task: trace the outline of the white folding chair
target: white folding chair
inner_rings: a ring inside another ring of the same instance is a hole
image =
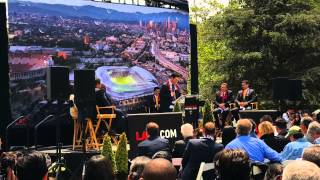
[[[215,169],[215,164],[213,163],[208,163],[202,162],[200,165],[200,166],[197,176],[196,180],[201,180],[203,179],[202,174],[207,171]]]

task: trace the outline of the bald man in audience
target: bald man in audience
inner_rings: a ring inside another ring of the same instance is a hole
[[[226,149],[242,149],[246,151],[248,153],[250,160],[255,161],[264,162],[264,159],[268,159],[272,162],[281,162],[282,160],[280,156],[276,151],[271,148],[263,141],[257,138],[250,137],[249,135],[252,129],[252,124],[250,120],[248,119],[241,119],[237,122],[236,131],[238,137],[230,142],[231,143],[227,144]]]
[[[312,145],[314,146],[310,146],[304,149],[302,156],[302,159],[308,161],[315,163],[319,168],[320,166],[320,145]]]
[[[182,158],[183,155],[185,150],[186,146],[190,139],[193,139],[194,134],[194,130],[192,125],[188,123],[181,125],[181,133],[184,139],[176,141],[173,149],[172,156],[172,157],[177,158]]]
[[[303,160],[296,160],[291,162],[284,168],[284,170],[282,176],[282,180],[319,180],[320,178],[320,168],[315,164],[311,162]]]
[[[176,180],[177,176],[177,173],[175,168],[172,163],[165,159],[161,158],[157,158],[157,159],[152,160],[147,163],[144,168],[142,176],[140,179],[141,180]]]

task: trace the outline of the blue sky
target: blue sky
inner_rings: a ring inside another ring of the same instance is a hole
[[[56,4],[61,4],[73,6],[81,6],[88,5],[105,8],[112,9],[122,12],[140,12],[146,14],[150,13],[169,12],[177,12],[177,10],[168,9],[162,8],[151,8],[149,7],[147,8],[143,6],[126,5],[120,4],[109,3],[93,2],[89,0],[16,0],[18,1],[22,1],[39,3]],[[9,0],[8,0],[9,2],[11,1]],[[183,12],[184,14],[186,13],[184,12]]]

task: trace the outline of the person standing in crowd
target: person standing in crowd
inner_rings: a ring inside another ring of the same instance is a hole
[[[115,103],[110,96],[106,93],[100,80],[101,79],[96,79],[95,82],[95,89],[96,105],[99,107],[111,106],[115,106],[116,105]],[[126,131],[126,117],[125,113],[121,110],[119,109],[115,109],[116,116],[116,120],[114,122],[113,120],[112,126],[111,128],[117,132],[115,133],[121,133]],[[111,109],[103,109],[103,111],[101,110],[103,112],[99,112],[102,114],[106,113],[107,114],[112,114]]]
[[[284,138],[285,138],[285,137],[287,133],[287,123],[283,118],[280,118],[276,119],[276,120],[274,124],[275,125],[277,134],[278,134],[277,137]]]
[[[169,145],[169,141],[166,139],[160,137],[159,134],[159,125],[154,122],[149,122],[146,127],[146,130],[148,134],[148,138],[142,142],[141,141],[138,145],[138,156],[146,156],[150,158],[152,158],[153,155],[159,151],[168,151],[170,150]]]
[[[156,113],[160,112],[160,89],[159,87],[155,87],[154,89],[154,93],[153,96],[152,96],[147,100],[147,104],[146,104],[149,109],[148,113]]]
[[[176,141],[173,149],[172,156],[174,158],[182,158],[185,151],[186,145],[188,144],[189,140],[194,138],[194,130],[192,125],[188,123],[181,125],[181,133],[184,139]]]
[[[171,73],[169,80],[163,85],[162,86],[160,90],[160,100],[161,98],[160,105],[160,112],[170,112],[173,110],[169,107],[173,105],[173,101],[174,101],[180,97],[180,88],[178,84],[180,77],[180,75],[173,73],[172,75]]]
[[[143,171],[142,176],[140,179],[141,180],[176,180],[177,176],[177,173],[175,168],[172,163],[165,159],[161,158],[157,158],[150,161],[146,164]]]
[[[215,127],[214,123],[210,122],[207,122],[204,126],[204,137],[199,139],[191,139],[187,145],[183,158],[182,163],[182,180],[192,180],[196,179],[197,173],[198,173],[201,162],[210,163],[212,163],[216,154],[222,150],[223,150],[223,145],[215,142]],[[204,172],[203,177],[205,179],[213,179],[215,175],[214,176],[214,171],[206,171],[208,172]]]
[[[305,139],[302,134],[301,129],[299,126],[292,126],[289,130],[287,136],[286,134],[286,138],[289,138],[291,142],[287,144],[281,154],[282,159],[285,160],[294,160],[300,158],[301,158],[303,150],[307,147],[311,146],[312,144]]]
[[[222,83],[220,86],[220,90],[216,92],[214,101],[213,102],[215,109],[214,108],[213,113],[215,120],[215,125],[217,129],[223,129],[226,120],[228,115],[230,112],[230,108],[229,104],[233,102],[233,95],[232,91],[228,89],[228,84],[226,83]],[[221,115],[221,118],[219,118],[219,115]],[[220,119],[221,121],[221,126],[220,123]]]
[[[319,180],[320,178],[320,168],[315,164],[311,162],[303,160],[298,160],[300,161],[295,161],[291,162],[284,168],[282,176],[282,180]]]
[[[261,140],[257,138],[250,137],[249,135],[252,129],[252,124],[249,119],[240,119],[237,123],[236,130],[238,137],[229,143],[226,147],[226,149],[242,149],[244,150],[248,153],[250,160],[254,161],[263,162],[264,162],[264,159],[268,159],[272,162],[281,162],[282,160],[279,154],[274,150],[269,147],[266,143]]]
[[[257,96],[254,90],[254,89],[249,88],[249,84],[248,80],[243,80],[241,84],[242,88],[242,90],[238,91],[237,95],[235,99],[235,103],[237,104],[237,107],[233,109],[232,110],[233,117],[237,120],[239,119],[239,110],[244,110],[251,109],[251,103],[256,102],[257,100]]]
[[[289,143],[289,142],[282,138],[280,138],[274,135],[275,130],[273,125],[268,121],[263,121],[265,122],[260,123],[258,127],[259,131],[260,139],[264,141],[267,145],[279,153],[282,152],[282,151],[287,143]]]
[[[218,179],[225,180],[249,180],[250,178],[250,172],[251,170],[249,158],[248,154],[243,150],[241,149],[237,149],[233,150],[229,149],[225,149],[218,155],[218,159],[216,162],[216,168],[218,176]]]
[[[310,123],[305,137],[308,141],[314,144],[320,144],[320,123],[316,122],[318,121],[313,121],[315,122]]]

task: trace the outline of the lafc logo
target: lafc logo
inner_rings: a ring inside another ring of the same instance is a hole
[[[167,129],[165,130],[160,130],[160,137],[163,138],[177,138],[177,130],[175,129]],[[142,141],[146,139],[147,139],[148,135],[146,131],[141,132],[143,133],[136,132],[135,134],[136,138],[136,141]]]

